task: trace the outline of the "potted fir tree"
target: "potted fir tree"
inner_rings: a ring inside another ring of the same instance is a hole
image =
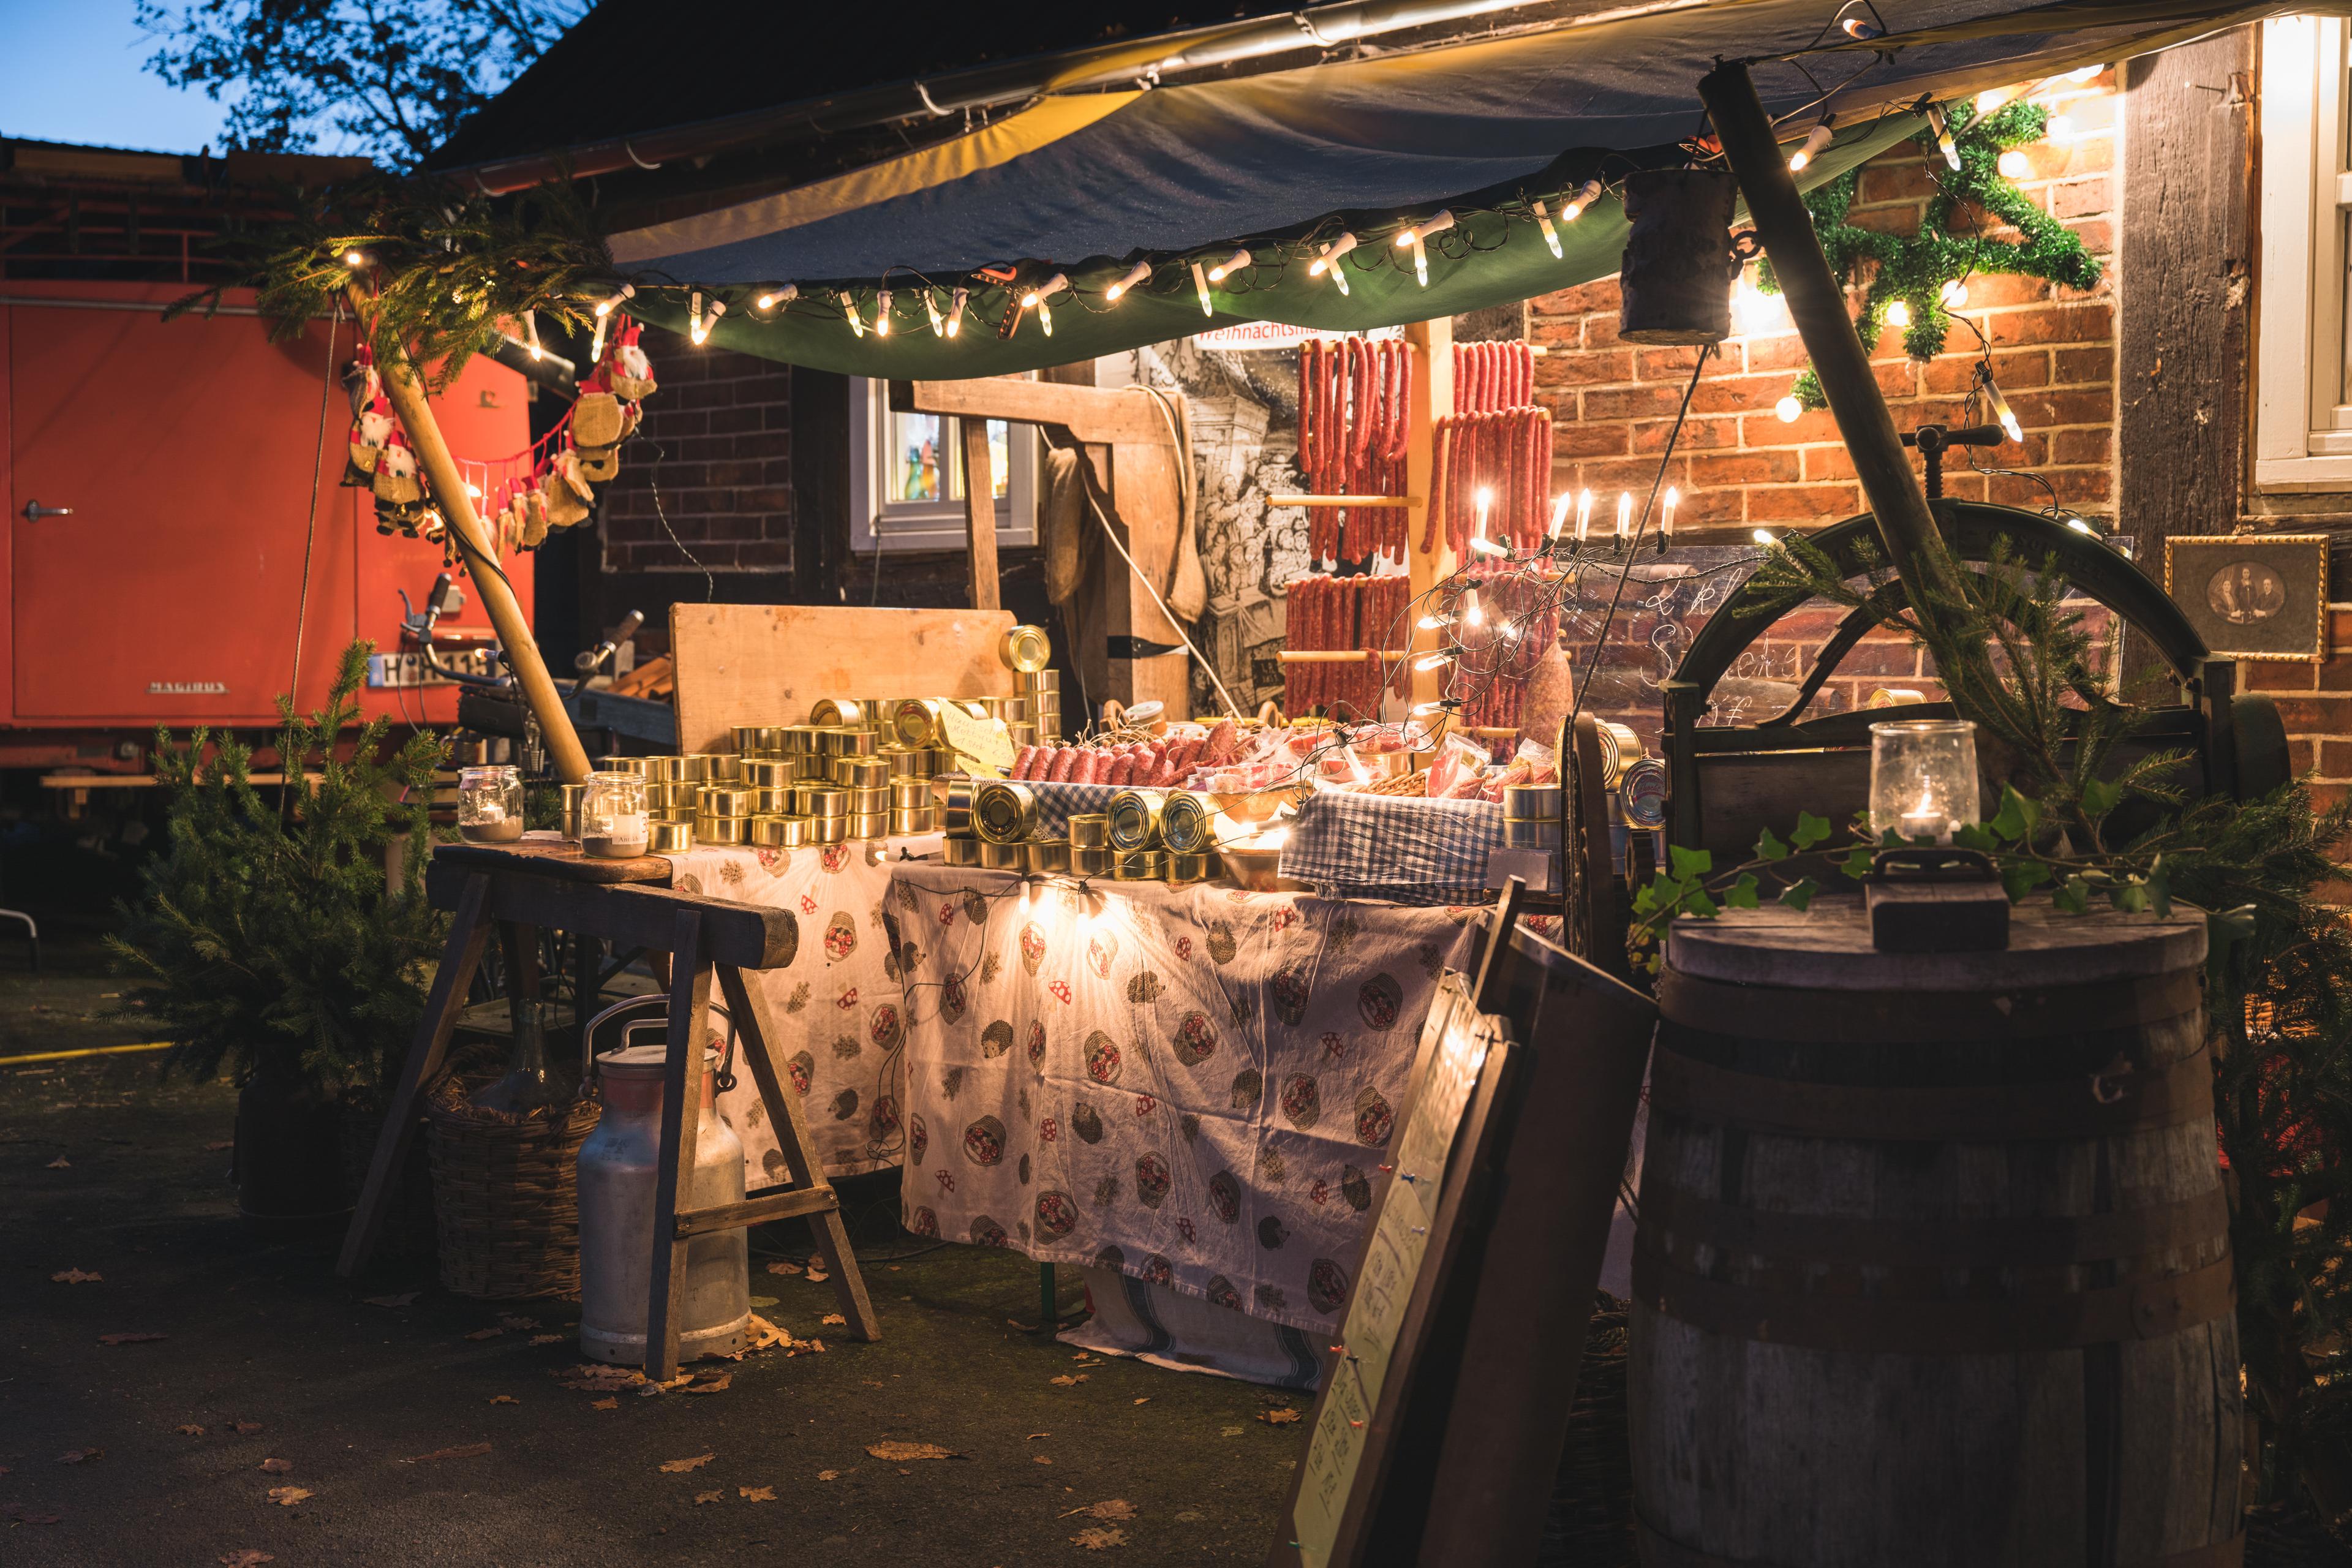
[[[205,1079],[227,1068],[241,1086],[234,1159],[241,1208],[251,1216],[292,1217],[334,1212],[347,1204],[341,1152],[344,1095],[369,1095],[395,1069],[419,1017],[443,923],[422,894],[431,787],[443,745],[425,732],[388,752],[385,718],[358,727],[356,697],[373,645],[361,640],[344,650],[325,707],[305,718],[281,695],[278,761],[288,783],[268,795],[250,781],[252,748],[200,727],[183,749],[159,726],[153,767],[170,794],[168,847],[145,868],[142,896],[121,908],[122,928],[109,942],[125,968],[143,978],[128,994],[173,1043],[165,1068]],[[413,846],[395,881],[387,878],[385,847],[404,832]]]

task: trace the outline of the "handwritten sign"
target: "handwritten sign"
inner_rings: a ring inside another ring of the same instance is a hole
[[[944,702],[940,705],[940,719],[943,740],[969,773],[984,776],[1003,776],[1009,773],[1016,756],[1007,725],[1000,719],[974,717],[956,702]]]

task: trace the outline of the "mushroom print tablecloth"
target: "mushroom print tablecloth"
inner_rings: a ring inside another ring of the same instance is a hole
[[[746,984],[764,996],[791,1090],[799,1091],[814,1146],[826,1172],[836,1178],[899,1163],[905,1147],[901,1082],[905,1031],[897,959],[883,918],[892,874],[863,843],[793,849],[701,847],[672,857],[672,886],[682,891],[791,910],[799,922],[800,941],[789,965],[745,973]],[[735,1088],[720,1096],[719,1113],[745,1143],[747,1186],[760,1187],[785,1181],[782,1159],[751,1073],[738,1067]]]
[[[907,1030],[904,1222],[918,1233],[1016,1248],[1039,1260],[1093,1264],[1276,1322],[1319,1331],[1340,1321],[1438,973],[1466,960],[1473,911],[1148,883],[1028,889],[1013,875],[918,863],[897,865],[892,912],[901,933]]]

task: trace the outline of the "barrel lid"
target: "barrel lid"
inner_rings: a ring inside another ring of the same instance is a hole
[[[659,1076],[666,1066],[667,1048],[666,1045],[646,1044],[627,1047],[598,1056],[595,1059],[599,1073],[619,1072],[629,1077],[638,1075]],[[719,1056],[718,1049],[707,1047],[704,1054],[706,1067],[715,1065]]]
[[[1668,966],[1693,977],[1735,984],[1833,991],[1967,991],[1978,988],[2084,984],[2166,974],[2202,963],[2208,947],[2203,912],[2181,908],[2168,916],[2113,912],[2070,915],[2037,902],[2012,908],[2007,951],[1916,954],[1881,953],[1872,947],[1866,911],[1861,899],[1822,900],[1804,912],[1780,907],[1726,910],[1712,920],[1679,917],[1670,924],[1666,950]]]

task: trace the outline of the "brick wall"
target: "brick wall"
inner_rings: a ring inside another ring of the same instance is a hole
[[[644,339],[660,389],[646,404],[644,429],[625,448],[621,475],[607,489],[601,566],[604,572],[698,573],[697,562],[715,573],[782,572],[792,567],[793,518],[791,367],[748,355],[691,345],[681,336],[649,329]]]

